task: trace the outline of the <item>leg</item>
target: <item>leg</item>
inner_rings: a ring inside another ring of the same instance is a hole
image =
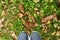
[[[28,40],[28,36],[26,32],[21,32],[18,37],[18,40]]]
[[[30,38],[32,40],[42,40],[38,32],[35,31],[31,33]]]

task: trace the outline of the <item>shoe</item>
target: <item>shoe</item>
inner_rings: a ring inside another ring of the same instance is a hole
[[[25,33],[24,31],[20,33],[18,37],[18,40],[28,40],[28,36],[26,32]]]
[[[37,31],[33,31],[30,36],[30,39],[33,40],[42,40],[42,39]]]

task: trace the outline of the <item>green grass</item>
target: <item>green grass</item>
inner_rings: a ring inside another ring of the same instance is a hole
[[[57,7],[57,0],[53,0],[53,2],[47,1],[49,2],[45,2],[44,0],[41,1],[41,0],[37,3],[33,3],[35,2],[32,0],[13,0],[11,3],[10,0],[0,0],[0,19],[3,18],[5,18],[4,26],[5,25],[3,28],[0,28],[0,32],[2,35],[1,37],[0,35],[0,40],[13,40],[13,39],[9,33],[7,33],[4,27],[9,28],[10,31],[14,31],[15,32],[17,37],[18,37],[19,33],[22,31],[27,31],[27,29],[25,30],[22,29],[26,27],[25,25],[24,27],[22,20],[20,19],[28,19],[27,16],[23,17],[24,18],[20,18],[16,15],[22,11],[19,10],[18,3],[20,3],[24,5],[25,14],[29,15],[28,14],[27,12],[30,11],[32,16],[35,18],[36,22],[37,24],[38,22],[38,26],[37,27],[32,30],[34,30],[39,32],[42,38],[42,40],[47,40],[48,37],[49,39],[50,40],[56,40],[60,39],[60,34],[59,36],[53,35],[52,34],[53,32],[58,31],[58,27],[56,27],[55,29],[54,24],[58,24],[59,27],[60,25],[60,21],[59,23],[60,19],[60,8]],[[41,11],[43,15],[41,16],[46,17],[55,13],[57,14],[57,19],[58,17],[57,21],[58,20],[57,22],[53,20],[52,19],[48,25],[47,23],[47,30],[46,34],[43,30],[43,27],[40,25],[44,24],[41,22],[41,18],[43,18],[39,15],[38,15],[34,13],[38,12]],[[6,14],[2,16],[1,17],[3,9],[5,12],[5,13],[9,13],[9,16],[6,16]],[[38,11],[35,11],[34,8],[37,7],[38,9]],[[12,23],[13,25],[14,26],[10,26],[9,23]],[[1,3],[2,1],[6,3]],[[17,7],[13,9],[12,10],[13,7]],[[56,11],[53,10],[56,9]],[[15,19],[17,20],[14,20]],[[31,20],[30,19],[30,21],[31,21]],[[6,24],[6,22],[7,22],[7,23]]]

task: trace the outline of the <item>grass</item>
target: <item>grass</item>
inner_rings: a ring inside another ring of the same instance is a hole
[[[0,40],[14,40],[14,39],[8,31],[13,31],[17,37],[18,37],[18,36],[21,31],[26,31],[29,35],[29,31],[31,33],[34,29],[34,31],[38,31],[40,34],[42,38],[42,40],[56,40],[60,39],[60,35],[56,32],[59,32],[60,34],[60,13],[59,15],[60,11],[60,7],[59,9],[57,5],[58,1],[57,0],[53,0],[53,2],[48,1],[48,2],[43,1],[45,0],[40,0],[40,1],[36,3],[32,0],[0,0],[0,20],[3,18],[5,18],[4,22],[2,24],[5,26],[1,28],[0,29]],[[32,22],[32,20],[27,18],[28,12],[28,10],[31,14],[31,16],[33,16],[35,18],[36,22],[38,25],[38,26],[33,28],[33,29],[25,26],[23,22],[22,23],[22,19],[26,20],[30,20],[28,21]],[[20,11],[18,3],[20,3],[24,5],[24,7],[25,13],[23,13],[27,15],[26,16],[22,18],[20,18],[17,14],[21,13],[21,11]],[[49,22],[44,23],[40,22],[43,21],[41,19],[49,16],[54,14],[55,13],[58,15],[55,17],[58,17],[54,19],[53,17],[53,19],[48,21]],[[47,27],[42,27],[42,24],[45,24],[46,26]],[[37,14],[38,11],[39,13],[42,12],[42,15]],[[34,10],[34,8],[37,8],[39,10]],[[3,13],[3,11],[4,11],[4,12]],[[56,20],[57,20],[57,21],[56,22]],[[0,25],[1,25],[1,24],[0,23]],[[58,27],[59,27],[59,28],[58,29]],[[7,28],[8,28],[8,29],[7,30]]]

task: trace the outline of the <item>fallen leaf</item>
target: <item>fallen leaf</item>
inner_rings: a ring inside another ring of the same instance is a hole
[[[53,0],[50,0],[50,2],[53,2]]]
[[[55,35],[56,33],[57,32],[53,32],[52,35]]]
[[[60,32],[58,30],[56,33],[56,36],[60,36]]]
[[[9,33],[12,37],[14,40],[17,40],[17,37],[14,31],[10,31],[9,28],[6,28],[7,33]]]
[[[47,31],[47,27],[46,24],[42,24],[43,30],[46,34]]]
[[[17,14],[19,18],[22,18],[24,15],[21,13],[19,13]]]
[[[5,4],[5,2],[3,1],[1,1],[1,4]]]
[[[48,2],[50,0],[45,0],[45,2]]]
[[[16,7],[17,6],[13,6],[12,9],[15,9]]]
[[[37,26],[36,23],[29,22],[28,20],[24,20],[21,22],[24,22],[24,24],[26,27],[35,28]]]
[[[34,10],[37,11],[38,9],[39,8],[35,7]]]
[[[13,24],[11,23],[9,23],[9,26],[13,27]]]
[[[54,16],[53,21],[56,21],[57,23],[58,20],[56,16],[55,18]]]
[[[46,17],[42,19],[42,21],[43,23],[48,21],[52,19],[56,16],[55,12],[54,14]]]
[[[31,19],[32,19],[33,23],[35,23],[35,18],[34,17],[30,15],[30,11],[28,14],[28,18]]]
[[[4,25],[3,24],[5,20],[5,18],[1,18],[3,19],[0,19],[0,27],[1,29]]]
[[[10,31],[10,35],[12,36],[14,40],[17,40],[17,37],[15,33],[16,32]]]
[[[2,18],[1,20],[0,18],[0,24],[4,23],[5,19],[6,18]]]
[[[22,13],[26,12],[24,11],[24,7],[23,4],[18,3],[19,8]]]
[[[41,0],[32,0],[36,3],[37,3]]]
[[[14,0],[9,0],[9,3],[12,3],[13,1]]]
[[[2,12],[1,16],[4,16],[5,15],[5,11],[3,9]]]

